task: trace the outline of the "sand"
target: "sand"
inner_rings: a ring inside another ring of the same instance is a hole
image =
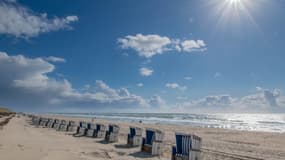
[[[120,135],[118,143],[106,143],[101,139],[82,137],[74,137],[70,133],[55,131],[54,129],[31,126],[28,121],[28,117],[16,117],[11,119],[9,123],[0,129],[0,159],[3,160],[99,160],[107,159],[122,160],[145,159],[143,160],[171,159],[171,146],[175,143],[174,132],[194,133],[203,138],[202,159],[207,160],[262,160],[285,160],[285,133],[274,133],[239,131],[220,129],[202,128],[187,126],[164,125],[136,123],[118,122],[97,119],[94,121],[106,124],[113,123],[120,125]],[[126,146],[126,137],[129,131],[129,125],[147,128],[156,128],[165,132],[165,138],[163,151],[163,155],[159,157],[153,157],[145,153],[140,152],[140,147],[130,148]],[[91,121],[91,119],[76,118],[57,116],[51,116],[68,120],[72,119],[78,121],[82,120]]]

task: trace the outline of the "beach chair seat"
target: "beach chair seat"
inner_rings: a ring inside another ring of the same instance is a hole
[[[146,136],[142,141],[142,151],[150,153],[152,155],[161,155],[162,153],[163,142],[164,134],[162,131],[154,129],[147,129],[146,132]]]
[[[104,124],[96,124],[96,129],[95,130],[94,137],[99,138],[104,138],[105,137],[106,127]]]
[[[109,124],[109,128],[107,132],[106,130],[105,139],[108,143],[109,142],[118,142],[119,130],[120,129],[118,125],[112,124],[110,126]]]
[[[142,143],[142,129],[137,127],[130,127],[130,133],[128,135],[127,144],[131,146],[140,146]]]
[[[176,146],[173,146],[172,149],[172,160],[200,160],[201,146],[202,139],[199,137],[195,135],[190,134],[176,133]]]

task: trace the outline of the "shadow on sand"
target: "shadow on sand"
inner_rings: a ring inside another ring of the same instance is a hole
[[[97,143],[106,144],[110,144],[114,142],[109,142],[104,139],[96,142],[99,142]]]
[[[148,153],[139,151],[140,152],[137,152],[129,154],[131,156],[138,158],[151,158],[156,156],[153,156]]]
[[[117,145],[113,145],[117,148],[124,149],[137,148],[139,147],[135,147],[127,144],[115,144]]]

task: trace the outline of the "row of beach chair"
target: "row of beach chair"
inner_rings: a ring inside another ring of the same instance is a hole
[[[98,123],[88,123],[83,121],[78,124],[73,121],[69,121],[47,118],[32,116],[32,124],[37,126],[41,126],[55,129],[58,131],[75,132],[74,136],[83,136],[95,138],[104,138],[108,142],[118,142],[119,133],[120,127],[115,124],[109,124],[107,128],[104,124]],[[142,136],[143,132],[142,128],[138,127],[131,126],[130,131],[127,138],[127,144],[131,147],[141,147],[141,151],[150,153],[152,155],[161,155],[162,153],[164,134],[162,131],[155,129],[151,129],[147,128],[145,133],[145,137]],[[197,136],[192,134],[176,133],[176,146],[172,146],[172,160],[200,160],[201,146],[202,139]]]

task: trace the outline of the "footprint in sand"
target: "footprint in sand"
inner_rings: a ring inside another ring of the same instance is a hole
[[[17,145],[23,152],[24,148],[24,145],[19,144]]]

